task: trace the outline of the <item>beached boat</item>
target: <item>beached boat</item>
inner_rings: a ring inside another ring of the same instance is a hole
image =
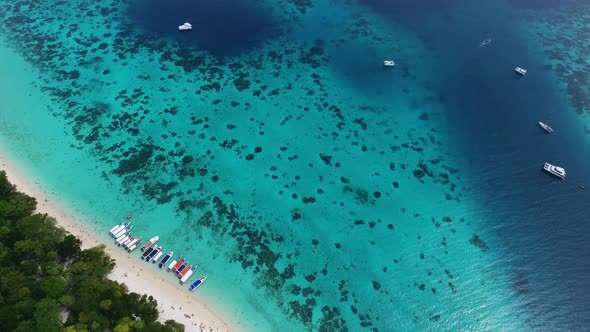
[[[178,278],[181,279],[183,278],[186,273],[188,273],[188,272],[196,267],[196,264],[195,267],[191,267],[189,264],[186,268],[181,271],[177,273]]]
[[[130,242],[126,245],[126,248],[129,252],[129,249],[133,246],[137,246],[141,240],[143,238],[140,236],[136,238],[135,238]]]
[[[116,234],[120,231],[126,228],[129,224],[127,223],[123,223],[116,227],[110,234],[112,237],[116,237],[115,234]]]
[[[185,259],[181,258],[171,269],[171,271],[176,272],[178,269],[179,268],[185,263]]]
[[[198,266],[196,265],[192,267],[191,267],[182,274],[182,276],[179,275],[180,283],[183,284],[189,279],[197,268]]]
[[[117,231],[113,236],[115,238],[117,238],[123,234],[128,233],[133,227],[133,225],[127,225],[127,226]]]
[[[384,60],[384,66],[388,67],[392,67],[396,65],[395,64],[394,60]]]
[[[550,126],[542,122],[539,122],[540,127],[544,129],[545,131],[549,133],[553,133],[555,131]]]
[[[120,244],[118,245],[126,248],[128,244],[134,240],[135,238],[134,239],[131,235],[127,240]]]
[[[115,241],[118,246],[119,246],[126,241],[131,238],[131,237],[130,233],[125,234],[122,238],[121,238]]]
[[[151,261],[152,263],[156,263],[158,259],[163,256],[166,250],[164,249],[161,250],[153,257]]]
[[[146,260],[147,262],[151,261],[152,258],[162,250],[162,247],[159,247],[155,249],[146,257],[145,261]]]
[[[188,269],[189,265],[189,262],[187,261],[185,261],[175,272],[177,275],[186,269]]]
[[[192,30],[192,25],[190,23],[186,22],[185,23],[179,26],[178,29],[181,31],[185,31]]]
[[[149,248],[144,250],[142,254],[142,258],[144,259],[153,251],[157,248],[156,245],[154,245],[150,247]]]
[[[189,291],[193,291],[199,287],[204,283],[207,278],[207,276],[203,276],[192,284],[190,285],[189,290]]]
[[[138,246],[139,245],[135,244],[133,245],[126,250],[129,252],[131,252],[135,250]]]
[[[566,175],[565,169],[564,168],[553,165],[546,162],[544,164],[544,170],[553,175],[562,179],[562,180],[565,179]]]
[[[171,262],[167,269],[169,271],[171,271],[176,265],[181,259],[182,261],[182,257],[180,257],[176,259]]]
[[[523,76],[525,76],[527,74],[527,70],[523,68],[519,67],[517,67],[513,70],[517,73]]]
[[[143,251],[147,248],[151,246],[157,242],[159,240],[159,236],[155,236],[148,241],[141,247],[141,251]]]
[[[170,251],[161,261],[159,264],[159,268],[161,268],[169,261],[173,254],[173,251]]]
[[[122,231],[120,233],[115,239],[115,242],[117,242],[123,238],[124,237],[130,234],[131,231],[133,227],[133,225],[126,229],[125,229]]]
[[[125,232],[119,235],[119,236],[115,238],[115,241],[116,243],[123,238],[128,235],[128,232]]]
[[[123,224],[118,224],[116,225],[109,230],[109,234],[111,234],[112,235],[118,227],[119,227]]]

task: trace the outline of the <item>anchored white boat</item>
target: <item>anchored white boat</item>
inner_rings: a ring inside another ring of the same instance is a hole
[[[384,66],[388,67],[392,67],[396,65],[395,64],[394,60],[384,60]]]
[[[544,170],[553,175],[562,179],[562,180],[565,179],[566,175],[565,169],[561,167],[556,166],[549,163],[545,162],[544,166]]]
[[[155,236],[148,241],[142,246],[141,251],[143,251],[149,247],[154,244],[159,240],[159,236]]]
[[[178,28],[181,32],[182,31],[192,30],[192,25],[190,23],[186,22],[185,23],[179,26]]]
[[[523,76],[525,76],[527,74],[527,70],[523,68],[519,67],[517,67],[513,70],[517,73]]]
[[[163,249],[155,255],[152,259],[152,263],[156,263],[156,262],[159,258],[163,256],[166,250],[164,249]]]
[[[549,133],[553,133],[555,131],[550,126],[542,122],[539,122],[539,124],[545,131]]]
[[[484,47],[488,45],[492,41],[491,38],[489,38],[484,40],[480,43],[480,47]]]

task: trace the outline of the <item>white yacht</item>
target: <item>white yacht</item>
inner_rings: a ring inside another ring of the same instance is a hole
[[[395,66],[395,62],[392,60],[385,60],[384,62],[384,66],[391,67]]]
[[[539,122],[539,124],[545,131],[549,133],[553,133],[555,131],[550,126],[542,122]]]
[[[527,70],[523,68],[519,67],[517,67],[513,70],[517,73],[523,76],[527,74]]]
[[[546,162],[545,162],[544,166],[544,170],[551,174],[560,178],[563,180],[566,176],[566,173],[564,168],[553,165]]]
[[[179,26],[178,29],[181,31],[192,30],[192,25],[190,23],[186,22],[185,23]]]

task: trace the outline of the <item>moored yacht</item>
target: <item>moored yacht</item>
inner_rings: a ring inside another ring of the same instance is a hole
[[[182,31],[192,30],[192,25],[190,23],[186,22],[185,23],[179,26],[178,28],[181,32]]]
[[[539,122],[539,124],[545,131],[549,133],[553,133],[555,131],[550,126],[545,123],[541,122]]]
[[[143,245],[141,249],[143,251],[147,248],[154,244],[159,240],[159,236],[156,236],[152,238]]]
[[[523,68],[519,67],[517,67],[513,70],[517,73],[523,76],[527,74],[527,70]]]
[[[565,179],[566,175],[565,169],[564,168],[553,165],[546,162],[545,162],[544,166],[544,170],[553,175],[562,179],[562,180]]]

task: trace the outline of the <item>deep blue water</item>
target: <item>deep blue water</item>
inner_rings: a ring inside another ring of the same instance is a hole
[[[545,10],[559,8],[568,11],[564,1],[519,1],[501,5],[485,5],[455,1],[431,3],[419,2],[411,7],[400,1],[362,1],[374,10],[431,42],[439,64],[448,68],[446,74],[433,84],[449,113],[453,128],[461,138],[465,158],[469,160],[468,168],[479,177],[483,194],[479,198],[488,216],[488,227],[496,233],[504,244],[505,260],[513,269],[513,286],[522,303],[534,317],[531,326],[543,330],[586,330],[590,324],[588,297],[590,293],[590,244],[586,236],[590,233],[590,191],[579,189],[579,184],[590,188],[590,158],[587,143],[575,122],[572,108],[560,91],[546,59],[538,56],[539,50],[530,50],[531,44],[509,19],[514,8],[534,10],[540,15],[551,15]],[[567,181],[560,181],[544,174],[541,168],[545,161],[564,166],[568,173]],[[547,120],[559,130],[553,135],[546,135],[536,123]],[[492,38],[492,43],[483,49],[473,48],[479,36]],[[521,78],[511,70],[516,66],[528,67],[529,75]],[[477,16],[477,25],[470,21]]]
[[[150,33],[161,36],[166,35],[173,39],[181,40],[192,44],[217,56],[225,56],[238,55],[242,52],[258,46],[275,33],[279,27],[269,9],[248,1],[233,1],[229,0],[209,1],[197,1],[175,0],[167,1],[149,0],[138,2],[132,2],[128,13],[129,19],[133,22],[137,22]],[[177,33],[177,26],[187,21],[193,22],[195,29],[185,33],[179,37]]]

